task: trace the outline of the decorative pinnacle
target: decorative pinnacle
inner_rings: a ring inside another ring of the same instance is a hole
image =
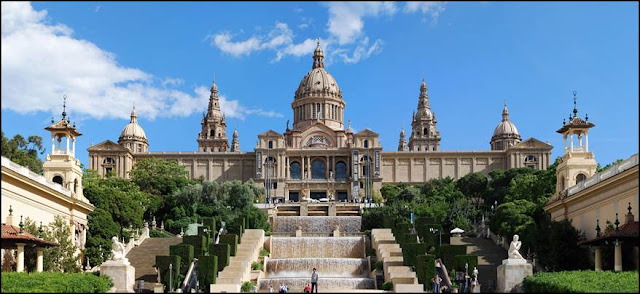
[[[12,211],[12,206],[10,205],[9,211],[9,215],[12,215],[13,209]]]
[[[20,228],[19,233],[21,233],[22,234],[24,230],[23,231],[24,223],[23,225],[22,214],[20,217],[20,221],[19,226]]]
[[[597,219],[597,225],[596,227],[597,237],[599,237],[601,233],[601,229],[599,225],[599,219]]]
[[[42,237],[43,232],[42,221],[40,221],[40,225],[38,231],[39,235],[38,233],[38,237]]]
[[[66,102],[67,96],[65,95],[63,95],[63,106],[62,119],[65,120],[66,114]]]
[[[578,112],[577,107],[577,91],[573,91],[574,99],[574,107],[573,111],[574,117],[576,117]]]
[[[616,213],[615,230],[618,231],[618,227],[620,223],[618,217],[618,213]]]
[[[628,206],[627,210],[628,208],[628,213],[631,214],[632,207],[631,206],[629,201]]]
[[[588,120],[588,114],[586,114],[585,119],[587,122]]]
[[[54,118],[52,115],[51,122],[53,125],[55,123]]]

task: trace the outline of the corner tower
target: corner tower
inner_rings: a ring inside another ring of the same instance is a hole
[[[75,199],[83,199],[82,180],[83,171],[80,166],[80,161],[75,158],[75,147],[76,137],[83,135],[76,130],[75,124],[72,125],[66,113],[66,96],[64,96],[62,119],[55,124],[53,117],[50,125],[44,129],[51,133],[51,138],[52,142],[51,149],[51,153],[46,156],[46,160],[43,165],[44,178],[58,184],[71,191]],[[61,142],[65,140],[64,144]]]
[[[593,153],[588,150],[588,130],[596,125],[588,121],[588,115],[586,115],[584,120],[578,116],[577,103],[577,94],[574,90],[574,103],[573,116],[569,115],[569,123],[563,122],[563,126],[556,132],[563,135],[564,147],[564,153],[556,169],[557,183],[556,192],[561,193],[570,187],[580,183],[595,174],[597,165]],[[574,143],[574,137],[578,140]],[[567,144],[567,138],[569,138],[569,144]]]
[[[439,151],[439,143],[441,139],[439,132],[436,128],[436,123],[437,123],[435,114],[431,112],[427,86],[425,80],[423,79],[420,89],[419,101],[416,114],[415,111],[412,118],[412,131],[409,143],[409,151]]]
[[[305,75],[295,93],[292,105],[294,121],[293,124],[293,130],[298,130],[305,129],[317,122],[319,122],[334,130],[344,130],[343,116],[345,105],[342,95],[342,93],[335,80],[324,68],[324,54],[319,41],[313,55],[312,70]]]
[[[148,152],[148,148],[149,144],[144,131],[137,121],[137,114],[134,106],[130,116],[130,123],[124,127],[118,140],[118,144],[119,144],[126,148],[134,154]]]
[[[198,136],[198,151],[203,152],[225,152],[229,149],[229,145],[226,132],[226,117],[222,114],[219,102],[218,89],[214,79],[210,92],[211,91],[207,114],[203,116],[201,124],[202,129]]]

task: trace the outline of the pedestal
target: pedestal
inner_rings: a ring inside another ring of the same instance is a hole
[[[100,275],[110,276],[114,284],[114,288],[116,288],[116,292],[123,292],[134,293],[133,288],[135,281],[135,269],[126,259],[117,261],[111,260],[107,261],[101,264],[100,269]]]
[[[506,292],[510,292],[516,286],[522,283],[525,277],[533,274],[533,266],[524,259],[504,259],[502,264],[497,269],[497,286],[496,291],[505,293]]]

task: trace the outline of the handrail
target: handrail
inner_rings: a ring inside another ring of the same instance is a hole
[[[185,279],[184,279],[181,287],[182,293],[190,293],[192,288],[194,288],[194,287],[197,282],[197,272],[196,268],[197,262],[197,258],[194,258],[190,265],[188,272],[186,274]],[[194,280],[195,278],[195,282],[194,284]]]

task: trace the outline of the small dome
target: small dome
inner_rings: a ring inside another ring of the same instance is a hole
[[[140,140],[147,141],[145,132],[141,126],[137,122],[137,115],[134,107],[131,113],[131,119],[130,123],[126,125],[123,129],[119,138],[119,140],[129,140],[136,139]]]
[[[314,62],[311,71],[306,74],[300,83],[298,88],[295,93],[295,99],[300,99],[300,98],[317,96],[328,97],[326,96],[342,99],[342,93],[335,80],[324,68],[323,59],[324,55],[319,42],[314,52]]]
[[[520,139],[520,135],[518,130],[514,123],[509,120],[509,113],[507,107],[505,103],[502,114],[502,120],[494,130],[492,139],[503,138],[516,138]]]

